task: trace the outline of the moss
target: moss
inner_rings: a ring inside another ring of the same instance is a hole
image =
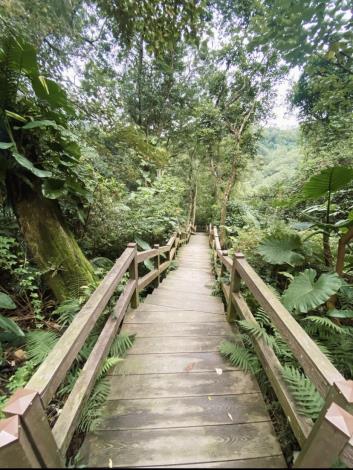
[[[36,192],[26,192],[26,197],[17,197],[14,201],[15,209],[23,235],[34,261],[43,273],[45,281],[53,292],[57,300],[61,301],[71,297],[77,297],[81,286],[92,284],[95,280],[93,269],[90,263],[82,252],[73,235],[65,225],[60,209],[56,201],[46,199]]]

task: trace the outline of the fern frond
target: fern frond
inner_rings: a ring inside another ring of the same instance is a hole
[[[309,334],[322,333],[333,333],[346,334],[346,330],[340,326],[332,322],[332,320],[326,317],[314,316],[306,316],[301,322],[310,322],[311,324],[310,326],[306,326],[306,330]]]
[[[233,366],[241,368],[245,372],[255,374],[259,371],[260,367],[259,362],[255,353],[245,348],[230,341],[223,341],[219,347],[219,351],[221,355],[229,360]]]
[[[103,406],[107,399],[109,394],[110,389],[109,380],[106,378],[102,378],[96,383],[95,387],[82,412],[78,429],[83,432],[91,432],[96,430],[101,422],[103,414]]]
[[[98,380],[106,375],[112,367],[116,366],[117,364],[123,360],[122,358],[115,356],[111,357],[106,358],[102,366],[98,375]]]
[[[58,316],[57,322],[59,323],[61,327],[65,327],[69,325],[73,320],[75,316],[80,309],[81,303],[76,299],[68,299],[63,302],[54,310],[52,314]]]
[[[310,380],[296,368],[289,366],[284,366],[282,372],[283,378],[288,385],[288,387],[297,405],[299,413],[310,418],[315,419],[317,418],[324,404],[324,400],[318,392]]]
[[[239,324],[240,328],[244,330],[249,334],[254,337],[258,339],[263,339],[269,346],[273,346],[274,342],[274,340],[273,336],[269,335],[265,329],[257,323],[245,320],[241,320],[237,322]]]
[[[42,331],[38,330],[36,331],[32,331],[26,334],[26,350],[28,354],[28,358],[31,359],[36,366],[42,363],[49,353],[53,348],[58,340],[59,339],[57,334],[53,332],[49,331]]]
[[[263,327],[267,326],[271,326],[272,328],[272,324],[270,319],[265,311],[262,307],[259,307],[254,315],[255,318],[259,324]]]
[[[120,357],[124,356],[127,350],[132,347],[135,337],[135,335],[127,333],[128,332],[121,332],[115,339],[110,349],[110,351],[109,355],[112,356],[120,356]]]

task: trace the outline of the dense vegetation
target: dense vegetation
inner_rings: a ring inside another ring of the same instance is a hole
[[[307,0],[300,2],[243,0],[238,2],[219,1],[95,0],[10,0],[0,3],[0,312],[1,405],[12,391],[24,385],[129,241],[136,241],[142,249],[153,243],[164,243],[175,229],[195,220],[200,227],[211,222],[220,226],[222,244],[231,251],[243,251],[263,278],[275,289],[283,302],[346,378],[353,378],[353,252],[350,244],[353,239],[353,119],[352,18],[348,1]],[[246,323],[241,323],[246,351],[231,343],[222,344],[222,352],[247,370],[258,371],[258,364],[251,348],[251,335],[262,335],[275,349],[287,372],[287,379],[303,412],[315,418],[321,406],[320,399],[277,333],[269,325],[264,311],[257,312],[262,331],[252,331]],[[280,130],[266,126],[275,98],[276,86],[293,66],[300,66],[301,74],[288,99],[300,114],[300,129]],[[56,410],[74,382],[108,314],[108,309],[59,393]],[[81,421],[81,429],[88,430],[99,415],[96,389]],[[132,338],[121,337],[112,349],[105,371],[131,344]]]

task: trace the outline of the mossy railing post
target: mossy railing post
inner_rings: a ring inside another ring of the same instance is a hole
[[[131,307],[136,309],[139,305],[139,301],[138,280],[138,272],[137,251],[137,244],[135,243],[130,243],[126,246],[129,248],[133,248],[135,253],[132,261],[129,268],[129,275],[130,279],[136,281],[136,286],[133,294],[131,300]]]
[[[235,310],[234,305],[232,301],[232,294],[240,292],[241,278],[239,274],[236,269],[236,259],[244,258],[244,255],[241,253],[235,253],[233,257],[233,261],[231,271],[230,286],[229,295],[229,299],[227,307],[227,317],[228,321],[234,320],[235,314]]]
[[[153,248],[159,251],[158,252],[158,253],[154,260],[154,267],[157,271],[158,269],[158,275],[156,279],[156,287],[158,287],[160,283],[160,254],[159,250],[160,246],[159,244],[154,244]]]

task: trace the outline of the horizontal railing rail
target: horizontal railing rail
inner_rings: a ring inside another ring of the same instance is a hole
[[[309,378],[324,399],[324,406],[316,423],[300,414],[282,375],[283,368],[274,351],[263,339],[252,336],[254,347],[258,357],[297,439],[301,450],[294,463],[294,468],[326,468],[331,466],[335,460],[340,459],[349,467],[353,467],[353,381],[345,379],[332,363],[267,286],[246,260],[243,254],[237,253],[231,258],[221,246],[217,228],[209,224],[208,231],[216,274],[221,281],[222,290],[227,306],[227,316],[229,321],[239,318],[257,324],[258,323],[241,293],[241,283],[243,282],[266,313],[285,341]],[[229,283],[222,282],[226,270],[230,275]]]
[[[169,267],[175,256],[179,246],[187,243],[194,228],[190,223],[185,230],[179,230],[172,235],[165,246],[154,245],[152,249],[138,252],[136,243],[130,243],[90,297],[44,361],[31,378],[25,388],[17,390],[9,399],[4,409],[7,418],[0,420],[0,461],[2,467],[64,467],[66,453],[81,416],[81,412],[93,388],[103,362],[107,356],[112,343],[123,321],[128,307],[137,308],[139,304],[139,292],[157,279],[158,286],[162,273]],[[113,313],[108,318],[86,362],[52,429],[45,410],[54,397],[57,390],[65,378],[97,321],[107,306],[119,283],[128,272],[129,278],[113,309]],[[138,272],[138,264],[153,258],[154,269],[140,278]],[[168,259],[161,264],[161,256]]]

